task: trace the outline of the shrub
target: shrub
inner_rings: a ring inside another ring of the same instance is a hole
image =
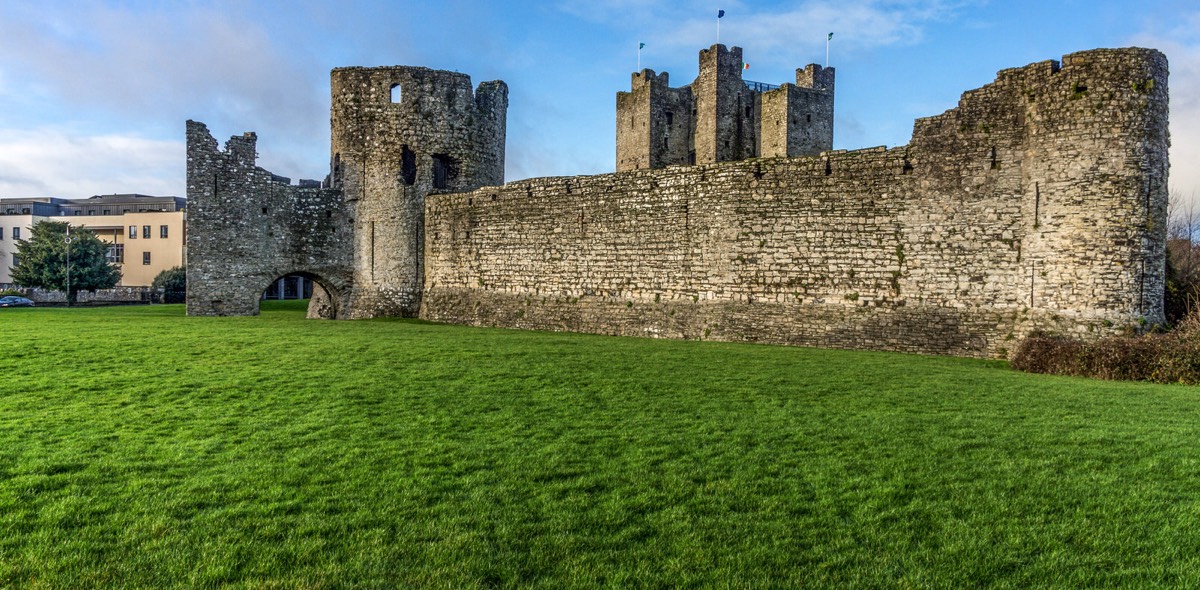
[[[163,303],[182,303],[186,301],[186,271],[184,267],[174,267],[159,273],[152,282],[152,288],[163,290]]]
[[[1086,342],[1063,337],[1034,334],[1022,340],[1011,360],[1011,367],[1028,372],[1089,377],[1111,380],[1133,380],[1169,383],[1200,384],[1200,313],[1194,312],[1172,331],[1164,334],[1152,333],[1137,337],[1121,336]]]

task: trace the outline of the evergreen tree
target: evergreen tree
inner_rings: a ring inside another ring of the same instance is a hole
[[[77,227],[70,229],[70,244],[67,240],[68,222],[41,221],[34,225],[29,240],[17,240],[17,264],[12,267],[11,272],[13,282],[26,287],[37,287],[61,291],[68,291],[67,253],[70,252],[69,287],[69,301],[73,302],[79,291],[111,288],[119,282],[121,275],[119,268],[107,261],[108,245],[86,229]]]

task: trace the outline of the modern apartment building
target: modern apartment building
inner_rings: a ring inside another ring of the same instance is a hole
[[[160,271],[185,264],[186,200],[179,197],[158,197],[136,194],[94,196],[88,199],[32,198],[16,198],[0,199],[0,283],[11,283],[11,270],[16,254],[16,240],[29,238],[33,225],[42,220],[65,221],[76,227],[86,228],[110,245],[109,259],[120,266],[122,273],[121,286],[149,286]]]

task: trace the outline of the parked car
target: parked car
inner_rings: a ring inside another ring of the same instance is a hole
[[[4,297],[0,297],[0,308],[9,307],[33,307],[35,303],[31,300],[23,297],[15,296],[6,296]]]

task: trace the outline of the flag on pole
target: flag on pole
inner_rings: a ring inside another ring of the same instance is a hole
[[[831,31],[828,35],[827,40],[832,40],[833,34]]]
[[[725,11],[723,10],[719,10],[718,13],[718,18],[723,18],[724,14],[725,16]]]
[[[645,47],[645,43],[644,42],[640,42],[639,45],[639,50],[644,48]]]
[[[749,65],[749,64],[744,62],[743,64],[743,68],[744,70],[748,70],[750,66]]]

